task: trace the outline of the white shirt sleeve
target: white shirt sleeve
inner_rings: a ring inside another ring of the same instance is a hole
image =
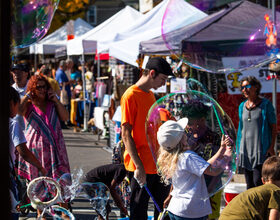
[[[186,156],[184,160],[182,160],[182,164],[183,162],[181,169],[183,170],[187,170],[187,171],[200,177],[204,172],[205,170],[210,164],[201,157],[194,152],[190,151],[189,151],[183,156]]]
[[[20,125],[19,124],[16,120],[13,120],[13,124],[10,128],[11,138],[14,146],[16,147],[21,144],[27,142],[23,132],[21,129]]]

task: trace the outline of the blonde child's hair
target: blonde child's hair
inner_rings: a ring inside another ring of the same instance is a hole
[[[182,152],[186,151],[186,146],[180,141],[178,145],[173,149],[168,151],[160,147],[157,162],[158,173],[161,177],[161,181],[167,185],[170,184],[170,180],[171,178],[174,174],[176,170],[177,164],[179,157]]]

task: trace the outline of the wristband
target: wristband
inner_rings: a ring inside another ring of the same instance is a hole
[[[25,94],[25,96],[27,96],[30,100],[31,98],[29,94]]]

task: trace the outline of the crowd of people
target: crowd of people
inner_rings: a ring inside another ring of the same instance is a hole
[[[123,164],[102,166],[89,171],[86,175],[84,181],[91,182],[102,182],[107,186],[115,202],[124,216],[129,215],[130,219],[146,220],[150,195],[147,191],[147,187],[156,202],[154,210],[154,220],[160,215],[157,205],[161,210],[166,209],[171,220],[208,219],[280,219],[280,158],[276,154],[274,147],[277,135],[275,110],[270,101],[260,96],[261,84],[255,77],[251,76],[241,79],[240,89],[246,100],[239,105],[239,124],[236,143],[228,134],[220,136],[207,127],[206,118],[209,107],[198,101],[189,102],[184,108],[189,110],[184,113],[184,117],[177,121],[173,118],[167,118],[158,129],[157,138],[160,147],[156,165],[146,137],[145,124],[149,108],[157,101],[151,89],[156,89],[165,84],[169,76],[173,76],[172,69],[165,59],[158,57],[149,59],[138,81],[127,89],[121,97],[121,137],[125,147],[121,160]],[[17,177],[30,181],[38,176],[43,175],[56,179],[70,171],[68,156],[62,133],[62,129],[69,124],[70,105],[69,100],[81,92],[81,74],[78,67],[70,60],[61,60],[54,76],[46,65],[41,65],[34,75],[30,76],[28,67],[23,64],[16,64],[11,69],[13,80],[10,90],[10,150],[11,184],[10,189],[13,209],[18,207]],[[214,182],[218,183],[223,169],[217,165],[217,161],[223,160],[224,164],[231,161],[232,152],[236,147],[239,157],[239,166],[244,172],[248,190],[233,199],[220,215],[221,192],[207,198],[208,193]],[[126,175],[131,189],[128,208],[114,189],[124,180]],[[94,85],[92,67],[89,67],[86,72],[86,87],[91,89]],[[99,215],[99,219],[108,219],[110,208],[106,206],[107,216]],[[18,212],[13,210],[15,219],[18,218]],[[67,203],[62,203],[61,206],[67,208]],[[40,217],[42,210],[38,209],[37,212]]]

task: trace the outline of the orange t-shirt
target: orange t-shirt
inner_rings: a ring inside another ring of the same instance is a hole
[[[138,154],[144,166],[144,168],[147,174],[155,174],[157,173],[156,169],[156,165],[153,159],[153,157],[147,141],[145,129],[145,124],[147,115],[150,108],[155,102],[156,100],[152,92],[145,92],[140,89],[135,85],[128,88],[121,98],[121,124],[129,123],[132,127],[132,136],[134,140]],[[126,170],[130,171],[134,171],[136,169],[134,164],[130,156],[125,149],[124,156],[124,163]]]

